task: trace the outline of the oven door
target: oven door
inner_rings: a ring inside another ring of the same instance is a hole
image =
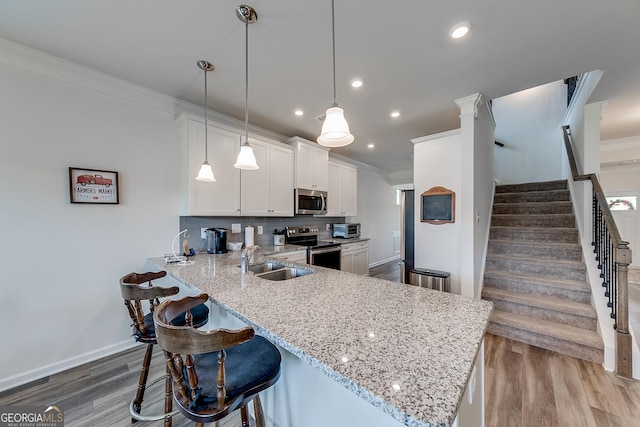
[[[338,244],[338,246],[325,247],[319,248],[309,248],[309,264],[333,269],[340,270],[341,268],[341,248]]]

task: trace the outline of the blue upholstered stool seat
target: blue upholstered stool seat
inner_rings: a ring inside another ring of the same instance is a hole
[[[227,400],[231,400],[235,397],[242,395],[259,386],[272,383],[279,377],[280,371],[281,355],[277,348],[262,336],[255,335],[250,341],[227,349],[225,365],[226,375],[226,386]],[[200,387],[198,398],[194,402],[192,410],[201,410],[211,405],[216,405],[217,399],[216,379],[218,367],[217,352],[193,355],[195,368],[198,376]]]
[[[193,317],[193,326],[197,328],[202,326],[207,323],[208,319],[209,311],[208,307],[203,303],[192,308],[190,311]],[[155,337],[155,327],[153,319],[153,313],[151,312],[144,315],[144,323],[147,330],[146,337]],[[186,312],[184,312],[172,319],[171,324],[175,326],[185,326],[185,318]],[[139,332],[134,335],[138,341],[143,337],[142,336]]]

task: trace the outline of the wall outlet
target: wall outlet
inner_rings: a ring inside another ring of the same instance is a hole
[[[206,239],[206,232],[207,228],[201,228],[201,239]]]
[[[257,229],[257,233],[258,235],[262,235],[263,233],[263,226],[258,226]]]
[[[326,224],[325,230],[326,229],[328,231],[332,230],[331,229],[331,224]]]
[[[232,233],[241,233],[241,224],[232,224]]]

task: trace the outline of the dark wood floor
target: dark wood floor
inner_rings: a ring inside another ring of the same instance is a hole
[[[602,366],[488,334],[485,339],[485,426],[490,427],[553,426],[640,427],[640,383],[623,380],[604,370]],[[141,346],[131,350],[87,364],[18,388],[0,393],[0,405],[57,405],[65,412],[65,426],[131,426],[128,405],[137,385],[137,375],[145,348]],[[151,404],[142,411],[148,413],[162,410],[163,386],[161,382],[149,388],[145,400]],[[396,261],[370,269],[370,275],[382,278],[399,276],[399,268]],[[150,379],[163,375],[163,362],[158,350],[154,355]],[[220,427],[240,426],[239,416],[235,414]],[[180,414],[174,417],[174,426],[193,425]],[[162,422],[150,423],[137,423],[136,426],[162,426]]]

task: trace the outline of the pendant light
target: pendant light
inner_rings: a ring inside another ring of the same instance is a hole
[[[345,146],[350,144],[354,141],[354,136],[350,132],[348,124],[345,118],[343,109],[339,107],[336,100],[335,41],[335,23],[334,0],[331,0],[332,25],[333,73],[333,102],[330,107],[326,110],[325,119],[323,123],[321,134],[317,139],[318,143],[323,146],[332,148]]]
[[[245,23],[245,122],[244,126],[245,136],[245,140],[241,145],[239,153],[234,167],[246,170],[254,170],[259,169],[253,150],[248,141],[248,62],[248,25],[256,21],[257,19],[257,15],[254,9],[250,6],[245,5],[241,5],[236,8],[236,14],[239,19]]]
[[[199,60],[197,63],[198,67],[204,71],[205,83],[205,160],[202,165],[196,178],[196,180],[206,182],[216,182],[211,165],[208,162],[208,123],[207,118],[208,114],[207,91],[207,73],[214,70],[216,68],[212,64],[205,60]]]

